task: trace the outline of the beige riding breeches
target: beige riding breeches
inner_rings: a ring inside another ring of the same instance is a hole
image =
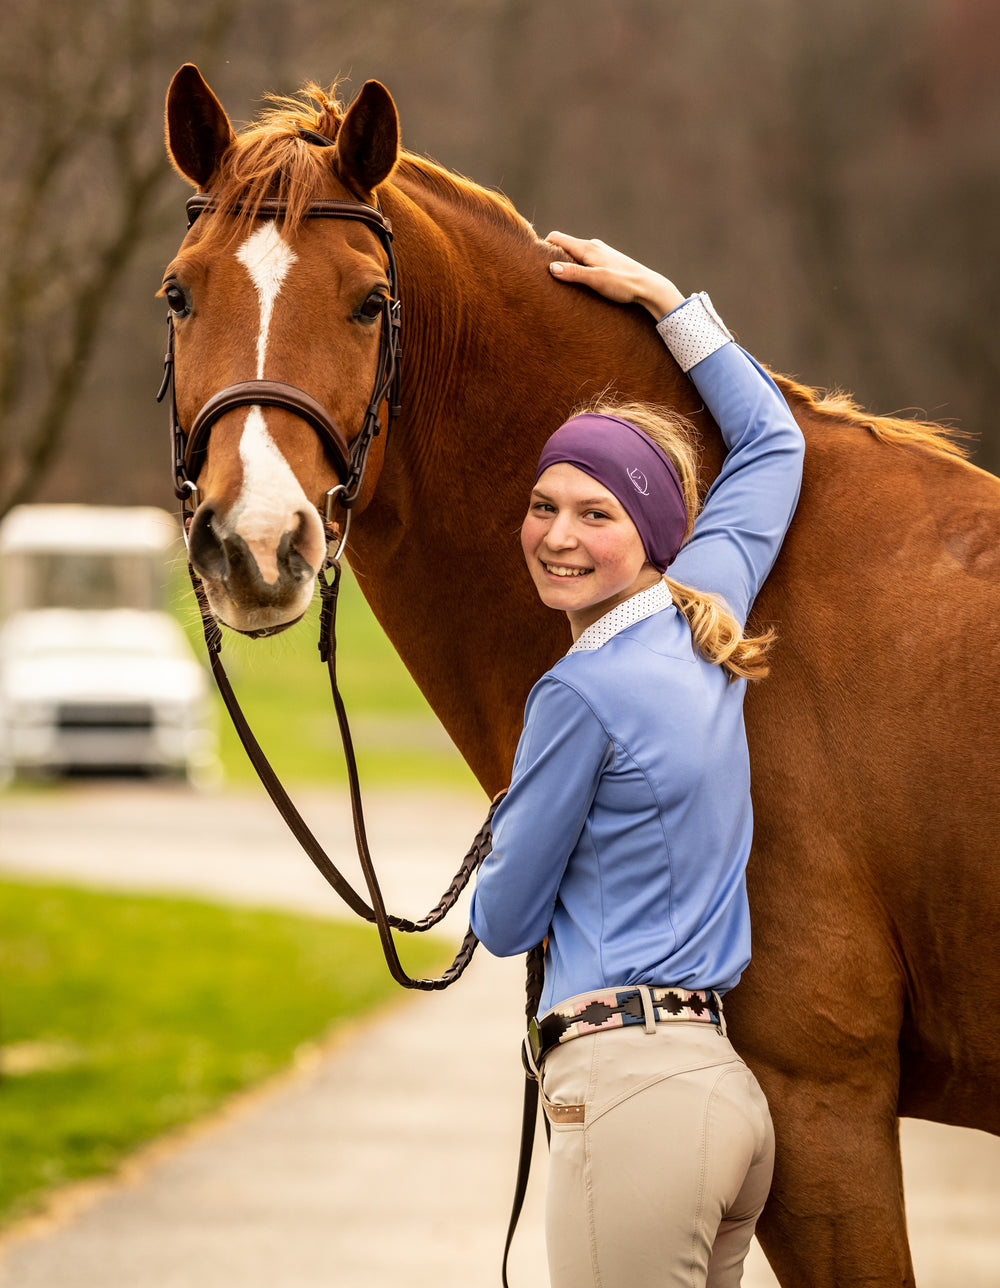
[[[563,1043],[547,1053],[542,1067],[542,1097],[552,1128],[546,1223],[551,1288],[735,1288],[741,1281],[743,1262],[770,1186],[774,1152],[773,1130],[767,1104],[755,1078],[717,1025],[677,1022],[605,1030]]]

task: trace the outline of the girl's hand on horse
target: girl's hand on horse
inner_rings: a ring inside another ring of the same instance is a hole
[[[636,303],[646,308],[658,321],[685,299],[673,282],[597,239],[583,240],[553,231],[546,239],[548,243],[568,253],[570,260],[553,262],[550,266],[550,273],[560,281],[584,285],[614,302],[626,304]]]

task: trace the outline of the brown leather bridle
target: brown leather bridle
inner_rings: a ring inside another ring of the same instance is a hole
[[[168,312],[168,336],[163,378],[156,401],[170,394],[170,426],[175,494],[182,503],[185,519],[198,504],[199,496],[196,480],[204,459],[212,427],[223,415],[239,407],[256,405],[280,408],[306,421],[316,432],[341,481],[327,493],[319,513],[328,527],[337,506],[345,511],[344,540],[351,509],[359,494],[373,440],[381,432],[380,410],[388,399],[388,428],[400,414],[401,346],[401,304],[390,220],[376,207],[364,203],[329,199],[314,201],[304,212],[305,217],[351,220],[363,223],[374,231],[386,254],[389,291],[382,304],[379,347],[373,391],[359,432],[350,444],[326,408],[311,395],[296,386],[273,380],[249,380],[230,384],[210,397],[197,413],[189,429],[182,428],[177,412],[174,373],[174,321]],[[188,229],[203,212],[219,209],[212,193],[198,193],[187,200]],[[254,211],[260,218],[276,218],[285,210],[286,202],[264,199]]]

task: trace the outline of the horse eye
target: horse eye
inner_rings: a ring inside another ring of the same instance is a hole
[[[168,283],[163,290],[163,294],[171,311],[176,315],[183,316],[189,312],[189,307],[186,295],[180,287],[173,283]]]
[[[358,308],[355,315],[358,320],[367,323],[371,323],[377,320],[381,315],[386,299],[384,292],[380,290],[372,292]]]

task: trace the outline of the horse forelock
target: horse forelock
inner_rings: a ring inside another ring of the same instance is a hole
[[[818,390],[788,377],[772,373],[773,378],[794,410],[800,407],[822,418],[865,429],[882,442],[923,447],[942,457],[965,459],[969,454],[969,448],[958,439],[971,437],[966,432],[937,422],[900,416],[871,414],[848,394],[839,390]]]
[[[310,203],[329,192],[331,172],[329,151],[302,138],[299,130],[309,130],[335,141],[345,109],[336,97],[336,82],[327,89],[309,81],[296,97],[267,96],[267,105],[236,137],[224,155],[212,189],[217,206],[228,214],[225,221],[210,221],[205,236],[223,234],[227,240],[238,236],[256,219],[262,201],[277,199],[287,204],[279,222],[292,227],[301,222]]]

